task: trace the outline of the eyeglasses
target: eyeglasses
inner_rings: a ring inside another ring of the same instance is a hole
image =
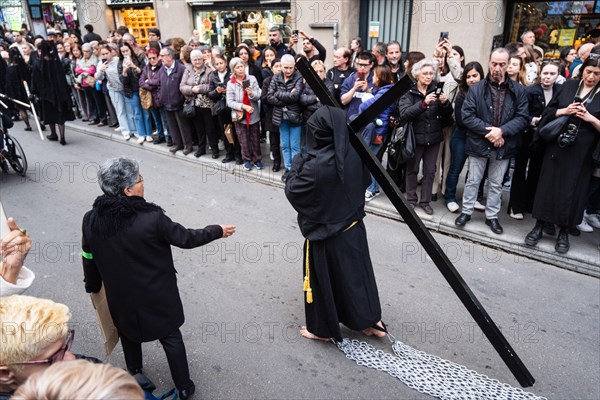
[[[40,364],[46,364],[51,365],[58,362],[62,361],[67,351],[69,351],[72,345],[74,338],[74,330],[69,330],[67,337],[63,345],[53,354],[48,358],[44,360],[31,361],[12,363],[7,365],[26,365],[33,364],[31,365]]]
[[[360,67],[365,68],[370,67],[371,64],[369,63],[366,64],[362,63],[357,63],[358,68],[362,68]]]
[[[143,176],[140,174],[138,177],[138,178],[135,184],[133,185],[135,186],[137,184],[144,182]]]
[[[600,59],[600,54],[594,53],[590,53],[589,56],[590,59],[595,60]]]

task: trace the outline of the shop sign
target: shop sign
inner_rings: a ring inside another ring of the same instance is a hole
[[[379,38],[380,32],[380,22],[378,21],[370,21],[369,24],[369,37],[372,38]]]
[[[574,42],[576,34],[577,29],[562,29],[559,31],[558,46],[572,46]]]
[[[141,4],[152,3],[152,0],[106,0],[106,4],[109,5],[124,5]]]

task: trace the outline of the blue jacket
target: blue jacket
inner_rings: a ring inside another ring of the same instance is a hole
[[[394,108],[394,104],[393,102],[377,117],[384,123],[376,128],[376,136],[383,136],[385,141],[386,136],[389,129],[389,120],[392,112]],[[380,98],[390,89],[395,85],[389,84],[380,88],[372,90],[374,97],[360,104],[359,107],[358,112],[361,113],[367,109]]]
[[[355,96],[345,107],[347,117],[350,117],[358,113],[358,110],[361,103],[361,99],[356,96],[356,94],[363,92],[356,92]],[[344,80],[340,93],[340,97],[350,91],[354,85],[356,80],[358,76],[358,73],[354,72],[349,77]],[[371,71],[367,77],[368,88],[372,88],[373,86],[372,80],[373,76],[373,71]]]

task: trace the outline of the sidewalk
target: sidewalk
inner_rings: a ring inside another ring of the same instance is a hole
[[[483,212],[475,212],[471,221],[463,228],[456,227],[454,221],[459,214],[449,212],[445,206],[443,198],[431,203],[434,215],[426,215],[418,206],[415,211],[428,229],[504,251],[515,255],[515,260],[523,257],[600,278],[600,231],[596,230],[592,233],[583,233],[578,237],[569,236],[571,248],[567,254],[561,255],[554,250],[556,236],[552,237],[545,235],[535,248],[524,245],[524,238],[536,222],[527,214],[522,222],[510,218],[506,212],[506,205],[509,193],[505,191],[503,197],[503,206],[499,218],[505,232],[501,235],[495,235],[485,223],[485,216]],[[66,123],[68,130],[118,142],[129,146],[142,147],[146,150],[202,165],[206,175],[214,175],[220,173],[226,173],[238,176],[246,181],[254,181],[283,188],[284,184],[281,180],[282,171],[275,173],[271,171],[272,162],[269,158],[268,144],[262,146],[265,169],[261,171],[254,169],[250,173],[234,163],[222,164],[225,152],[221,151],[221,157],[214,161],[209,154],[196,159],[192,153],[185,157],[180,151],[172,155],[165,144],[155,145],[149,142],[139,145],[133,136],[130,141],[125,141],[119,132],[107,127],[90,126],[78,120]],[[383,193],[367,204],[366,210],[373,214],[402,221],[400,216]],[[462,189],[460,185],[457,195],[462,195]],[[494,258],[495,254],[490,253],[490,259]]]

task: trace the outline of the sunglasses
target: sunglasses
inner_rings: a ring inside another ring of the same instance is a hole
[[[12,363],[7,365],[25,365],[46,364],[50,365],[54,364],[63,360],[65,355],[67,351],[69,351],[72,345],[74,338],[74,330],[69,330],[67,337],[63,345],[54,353],[48,358],[44,360],[32,361]]]

